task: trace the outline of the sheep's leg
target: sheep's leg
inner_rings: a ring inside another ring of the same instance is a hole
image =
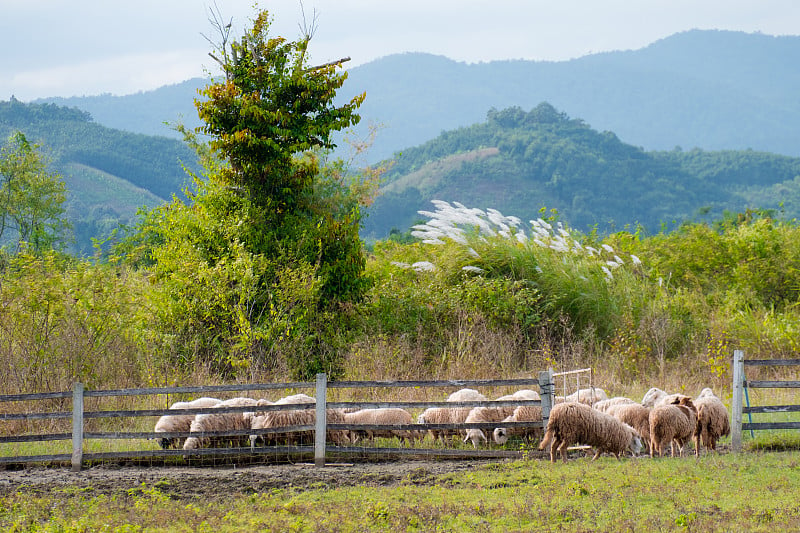
[[[601,454],[601,450],[602,449],[598,448],[592,458],[591,461],[595,461],[600,455]]]
[[[663,457],[663,445],[664,447],[663,441],[654,440],[652,441],[653,451],[654,456],[656,451],[658,452],[658,456],[659,458]]]
[[[551,442],[550,450],[550,454],[551,462],[555,463],[556,461],[556,456],[558,452],[558,443],[557,439],[553,439]]]
[[[554,441],[552,449],[556,449],[561,455],[564,463],[567,463],[567,450],[568,444],[566,440],[557,440],[559,441]],[[556,446],[557,442],[558,444],[557,449]],[[552,450],[551,453],[552,456]]]

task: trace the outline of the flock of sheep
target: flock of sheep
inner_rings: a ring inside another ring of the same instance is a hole
[[[672,456],[683,455],[686,443],[693,439],[696,455],[702,445],[714,451],[718,438],[731,434],[727,409],[708,387],[696,399],[680,394],[669,394],[655,387],[646,393],[641,403],[622,397],[609,398],[601,388],[581,389],[568,397],[556,397],[546,428],[542,428],[542,411],[539,394],[532,390],[523,390],[494,399],[504,403],[498,406],[428,408],[414,420],[408,411],[398,408],[363,409],[357,410],[326,409],[327,424],[348,425],[348,429],[328,429],[327,440],[339,445],[356,444],[360,439],[398,438],[402,444],[412,445],[429,435],[435,441],[446,443],[455,436],[478,447],[492,442],[503,446],[511,436],[541,440],[540,449],[550,448],[550,459],[555,462],[558,452],[566,462],[568,447],[580,444],[595,448],[594,460],[602,453],[610,453],[617,457],[627,451],[638,454],[646,447],[651,456],[662,456],[668,444]],[[313,426],[316,418],[315,398],[303,394],[297,394],[274,401],[242,397],[226,400],[199,398],[190,402],[177,402],[169,407],[176,413],[159,417],[154,432],[163,434],[158,443],[164,448],[182,448],[187,451],[205,447],[299,444],[313,440],[313,431],[298,431],[286,429],[298,426]],[[473,389],[462,389],[448,396],[447,402],[490,402],[484,395]],[[193,414],[180,412],[188,409],[224,407],[245,408],[234,412]],[[481,424],[484,429],[447,427],[459,424]],[[293,409],[283,410],[266,407],[291,404]],[[418,424],[426,424],[418,429],[413,428]]]
[[[264,399],[241,397],[224,400],[204,397],[188,402],[176,402],[169,407],[177,413],[160,417],[155,426],[154,432],[165,434],[157,440],[163,449],[180,448],[191,450],[207,447],[254,446],[259,442],[265,445],[285,444],[290,445],[306,442],[314,436],[312,431],[283,430],[279,428],[314,425],[316,418],[315,399],[305,394],[297,394],[282,398],[275,402]],[[340,445],[355,443],[364,435],[372,439],[376,437],[397,437],[403,442],[415,439],[415,431],[393,429],[392,426],[412,423],[412,416],[403,409],[389,408],[385,409],[369,409],[347,412],[337,409],[326,409],[327,424],[387,425],[386,431],[376,430],[353,431],[347,430],[328,430],[328,440]],[[248,410],[216,413],[182,414],[184,409],[242,407]],[[296,408],[285,410],[269,410],[264,408],[277,405],[292,405]],[[210,437],[206,434],[235,432],[236,433]],[[189,433],[188,439],[174,434]]]
[[[716,450],[716,443],[719,438],[730,435],[730,423],[727,410],[722,402],[710,388],[704,388],[696,399],[682,394],[668,394],[659,388],[652,388],[645,395],[640,404],[626,397],[605,398],[598,401],[557,402],[551,410],[545,434],[539,448],[546,449],[549,445],[551,461],[555,462],[558,452],[566,463],[568,447],[578,444],[588,445],[595,449],[594,461],[603,451],[618,457],[627,450],[637,456],[645,446],[650,456],[663,456],[665,447],[669,444],[671,456],[683,455],[686,444],[694,440],[695,454],[699,455],[701,445],[712,450]]]
[[[315,398],[304,394],[297,394],[273,401],[240,397],[222,401],[214,398],[199,398],[190,402],[176,402],[169,407],[177,413],[161,416],[157,422],[154,431],[165,435],[157,439],[162,448],[181,448],[191,450],[206,447],[245,446],[286,444],[297,444],[310,441],[314,433],[280,429],[298,426],[313,426],[316,420]],[[404,445],[421,441],[428,433],[435,440],[446,442],[447,438],[461,433],[465,442],[471,441],[475,447],[489,441],[481,429],[462,430],[414,428],[417,424],[447,425],[480,422],[538,422],[541,427],[542,415],[540,405],[506,405],[499,407],[477,407],[429,408],[417,417],[416,423],[410,412],[400,408],[361,409],[352,411],[333,409],[326,409],[326,423],[353,426],[352,429],[329,429],[327,439],[338,445],[357,444],[361,439],[396,438]],[[541,428],[497,427],[492,438],[499,444],[504,444],[511,435],[541,436]],[[447,402],[479,402],[488,401],[484,395],[472,389],[462,389],[448,396]],[[516,401],[540,400],[539,394],[531,390],[523,390],[496,399],[507,402]],[[189,409],[238,407],[246,408],[236,412],[189,414],[182,412]],[[294,409],[278,410],[265,407],[293,403]],[[206,435],[227,432],[236,434],[210,437]],[[175,435],[189,433],[188,437]]]

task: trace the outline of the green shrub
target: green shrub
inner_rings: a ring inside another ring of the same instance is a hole
[[[161,366],[149,350],[148,327],[150,309],[147,304],[148,283],[143,275],[125,269],[103,264],[93,264],[52,253],[39,256],[23,254],[11,258],[0,280],[0,338],[0,371],[6,377],[3,381],[6,391],[24,392],[68,390],[76,380],[92,388],[107,386],[134,386],[148,382]]]

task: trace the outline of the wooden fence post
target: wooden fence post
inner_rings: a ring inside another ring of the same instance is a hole
[[[733,358],[733,379],[732,390],[733,394],[732,403],[732,421],[731,428],[732,448],[734,452],[740,452],[742,449],[742,412],[744,364],[744,353],[740,350],[735,350]]]
[[[316,376],[316,411],[315,434],[315,466],[320,467],[325,466],[325,451],[326,445],[327,423],[326,417],[327,413],[327,377],[325,373],[318,373]]]
[[[541,392],[542,412],[542,416],[544,429],[546,429],[550,412],[554,403],[555,384],[554,381],[552,368],[545,371],[540,371],[538,379]]]
[[[75,472],[80,471],[82,467],[83,443],[84,421],[84,388],[82,383],[75,383],[73,387],[72,430],[72,456],[71,460],[72,466],[71,470]]]

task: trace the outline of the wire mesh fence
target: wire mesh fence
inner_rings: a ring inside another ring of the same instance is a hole
[[[328,462],[381,460],[418,457],[433,458],[520,457],[533,447],[530,435],[541,435],[555,392],[552,371],[545,371],[536,378],[493,380],[388,381],[328,381],[323,373],[313,382],[301,382],[85,391],[80,383],[70,391],[0,396],[0,465],[7,467],[35,463],[70,466],[74,471],[86,466],[107,463],[211,466],[216,465],[315,461],[317,465]],[[344,415],[366,410],[405,412],[403,421],[350,422]],[[461,413],[462,419],[442,421],[420,419],[431,408]],[[509,417],[518,406],[538,408],[539,418],[517,421]],[[156,428],[163,417],[183,417],[182,426]],[[479,393],[474,399],[454,400],[453,393],[466,389]],[[218,402],[209,406],[196,407],[186,404],[199,398],[213,398]],[[467,421],[465,414],[478,408],[492,416]],[[506,440],[499,444],[493,436],[498,428],[504,428]],[[533,399],[512,396],[521,391],[534,391]],[[285,398],[314,403],[285,403]],[[471,430],[474,439],[464,441]]]

